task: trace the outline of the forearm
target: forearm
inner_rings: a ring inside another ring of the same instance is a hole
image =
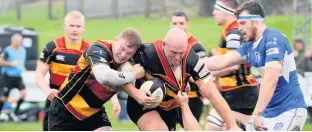
[[[8,62],[4,60],[1,60],[0,62],[0,66],[11,66],[11,63]]]
[[[182,105],[181,108],[183,122],[184,128],[187,131],[200,131],[202,130],[200,125],[196,119],[193,115],[190,109],[188,104],[184,104],[186,105]]]
[[[224,76],[229,74],[234,71],[239,69],[240,65],[234,65],[234,66],[220,70],[216,71],[209,71],[211,72],[213,76],[218,77]]]
[[[36,83],[39,88],[46,94],[47,94],[50,89],[51,89],[47,81],[46,80],[44,75],[40,73],[36,73]]]
[[[219,114],[228,126],[228,128],[230,128],[236,126],[236,122],[234,117],[229,106],[225,100],[221,95],[220,93],[214,84],[211,79],[210,79],[208,83],[207,84],[202,86],[201,89],[202,94],[210,101]]]
[[[109,66],[103,64],[99,64],[94,66],[93,65],[92,69],[94,73],[96,79],[100,84],[105,85],[112,87],[117,87],[133,81],[135,79],[135,75],[131,72],[119,72],[110,68]]]
[[[123,89],[127,94],[133,98],[136,98],[136,93],[139,92],[139,88],[138,90],[132,83],[128,83],[124,85]]]
[[[221,70],[227,67],[226,66],[224,59],[225,57],[222,56],[224,55],[216,55],[218,56],[214,56],[207,58],[202,59],[207,67],[210,71],[216,71]]]

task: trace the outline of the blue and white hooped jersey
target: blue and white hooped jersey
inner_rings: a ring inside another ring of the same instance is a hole
[[[248,61],[251,67],[251,72],[255,77],[258,84],[261,84],[264,76],[264,72],[266,63],[274,61],[278,61],[282,63],[282,68],[274,94],[271,100],[261,116],[263,116],[268,118],[277,116],[282,113],[291,109],[298,108],[303,108],[307,107],[304,101],[303,95],[300,88],[298,81],[295,62],[292,54],[292,50],[289,43],[288,39],[279,31],[274,29],[267,28],[264,32],[262,38],[257,42],[249,41],[242,45],[237,51],[241,55],[245,61]]]

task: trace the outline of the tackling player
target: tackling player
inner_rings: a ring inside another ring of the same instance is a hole
[[[191,76],[194,79],[204,96],[208,98],[229,126],[227,127],[231,130],[239,130],[234,118],[227,104],[220,94],[212,81],[210,73],[203,62],[187,43],[187,36],[184,31],[178,28],[172,28],[168,32],[164,41],[160,40],[152,43],[144,44],[135,55],[133,58],[134,62],[142,65],[146,71],[145,77],[139,80],[136,80],[136,87],[139,88],[144,81],[156,77],[161,79],[165,82],[166,90],[166,95],[160,105],[155,108],[147,109],[142,106],[131,97],[128,98],[127,108],[130,119],[137,124],[140,130],[148,130],[152,131],[157,130],[175,130],[177,119],[179,106],[174,99],[179,90],[183,92]],[[126,87],[135,87],[130,85],[129,85]]]
[[[61,86],[59,92],[56,97],[52,100],[49,112],[49,130],[55,130],[59,131],[68,130],[75,130],[86,131],[99,130],[104,131],[111,130],[111,124],[103,107],[103,104],[107,101],[120,90],[122,85],[132,82],[136,79],[141,78],[144,74],[144,69],[139,65],[134,65],[131,72],[117,72],[115,69],[122,64],[128,61],[134,54],[141,45],[141,38],[138,32],[133,29],[126,29],[118,35],[115,41],[98,40],[87,49],[80,57],[76,65],[69,76]],[[134,98],[141,104],[148,106],[156,102],[155,97],[148,97],[146,94],[135,88],[125,88],[124,91]]]
[[[170,26],[170,28],[179,28],[183,30],[187,35],[188,39],[188,43],[200,58],[204,58],[207,57],[206,51],[205,50],[201,44],[198,41],[192,34],[188,32],[189,25],[188,23],[188,19],[187,15],[183,12],[174,12],[171,17]],[[199,121],[203,109],[203,102],[201,99],[201,94],[200,94],[198,86],[195,83],[191,82],[190,83],[190,91],[187,92],[189,98],[189,105],[191,110],[197,121]],[[181,125],[183,128],[182,117],[181,112],[178,121]]]
[[[236,119],[242,123],[246,124],[250,121],[252,117],[252,113],[257,102],[259,89],[258,91],[256,82],[254,78],[250,72],[250,68],[246,62],[245,64],[237,65],[231,67],[216,71],[210,71],[214,77],[219,77],[218,82],[221,93],[229,105]],[[224,27],[224,29],[221,35],[221,38],[218,50],[218,54],[225,54],[229,52],[235,52],[236,49],[239,48],[243,41],[243,37],[238,29],[238,25],[237,20],[234,14],[234,9],[237,9],[238,3],[234,0],[218,0],[215,5],[215,10],[214,8],[213,14],[217,24]],[[218,130],[222,130],[222,119],[214,109],[209,113],[207,120],[206,130],[210,130],[214,131]]]
[[[235,52],[230,52],[224,55],[215,56],[205,60],[205,64],[212,70],[220,70],[228,67],[246,62],[250,64],[252,73],[255,77],[260,87],[259,97],[255,108],[253,112],[253,119],[252,123],[248,124],[246,128],[248,130],[267,130],[271,131],[275,130],[280,131],[293,130],[298,131],[303,129],[307,116],[306,106],[298,81],[295,63],[291,48],[287,38],[280,31],[271,28],[267,28],[264,22],[265,15],[263,7],[258,3],[254,1],[248,1],[239,6],[235,14],[238,17],[239,29],[247,42]]]

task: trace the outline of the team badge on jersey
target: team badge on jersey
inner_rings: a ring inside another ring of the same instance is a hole
[[[259,52],[255,52],[255,60],[256,62],[260,62],[261,58],[260,53]]]

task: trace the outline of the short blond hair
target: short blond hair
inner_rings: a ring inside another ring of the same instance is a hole
[[[77,11],[69,11],[66,15],[64,19],[65,24],[68,20],[69,18],[69,17],[77,19],[82,19],[84,24],[85,18],[84,16],[81,12]]]
[[[125,39],[129,42],[130,46],[131,47],[140,48],[140,47],[142,43],[141,37],[139,33],[136,29],[128,28],[124,30],[118,35],[119,36],[116,38],[121,38]]]

